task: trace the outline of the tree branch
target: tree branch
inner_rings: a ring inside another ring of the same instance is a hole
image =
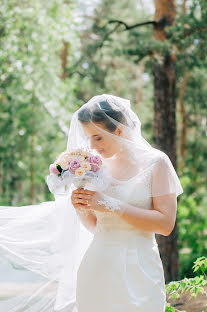
[[[116,28],[117,30],[120,25],[121,24],[117,24],[114,28],[114,29],[105,34],[102,41],[98,46],[98,48],[101,48],[103,45],[105,41],[110,35],[111,34],[116,31]]]
[[[163,28],[168,24],[167,18],[164,16],[163,18],[158,21],[148,21],[140,23],[135,24],[130,26],[125,23],[125,22],[118,20],[109,20],[105,26],[103,28],[108,24],[116,23],[117,25],[112,30],[105,34],[105,35],[102,41],[99,45],[98,48],[101,48],[103,45],[105,40],[114,32],[122,25],[126,26],[125,27],[124,31],[133,29],[134,28],[152,24],[154,27],[158,27],[162,29]]]
[[[129,30],[134,28],[139,27],[146,25],[153,24],[153,25],[157,25],[157,22],[155,21],[149,21],[141,23],[138,23],[130,26],[125,23],[125,22],[118,20],[110,20],[109,19],[108,24],[114,23],[118,23],[119,25],[123,25],[125,26],[125,30]]]
[[[109,19],[108,24],[114,23],[118,23],[119,25],[123,25],[125,26],[125,30],[129,30],[134,28],[143,26],[147,25],[151,25],[150,24],[154,26],[155,27],[164,28],[167,24],[168,26],[168,21],[166,17],[165,16],[158,21],[148,21],[140,23],[135,24],[130,26],[125,23],[125,22],[118,20],[110,20]]]
[[[154,27],[158,27],[163,28],[167,25],[167,20],[164,16],[161,20],[157,21],[149,21],[135,24],[130,26],[125,23],[125,22],[118,20],[109,20],[105,26],[103,28],[108,24],[116,23],[116,26],[112,30],[105,34],[102,41],[98,46],[98,48],[101,48],[103,45],[105,40],[114,32],[122,25],[126,26],[125,27],[124,31],[133,29],[134,28],[152,24]]]
[[[109,24],[116,23],[115,27],[104,35],[102,40],[100,41],[102,42],[97,43],[96,48],[96,50],[102,48],[104,43],[110,35],[116,31],[121,25],[124,25],[125,27],[124,31],[133,29],[134,28],[143,26],[148,25],[153,25],[154,27],[158,27],[161,29],[165,27],[168,23],[167,19],[164,15],[164,17],[158,21],[148,21],[140,23],[135,24],[130,26],[125,23],[125,22],[118,20],[110,20],[101,28],[103,29]],[[78,60],[78,62],[72,67],[74,68],[80,63],[81,63],[82,60]],[[76,69],[75,72],[79,73],[80,74]],[[70,73],[71,76],[74,72]],[[142,57],[141,58],[142,60]]]

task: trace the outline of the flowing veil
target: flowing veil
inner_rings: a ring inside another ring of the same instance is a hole
[[[0,311],[9,312],[50,312],[54,311],[69,312],[78,312],[76,305],[76,277],[82,259],[92,240],[94,235],[83,226],[78,215],[71,202],[71,194],[74,188],[72,185],[66,193],[64,186],[54,190],[54,201],[43,202],[40,204],[16,207],[6,206],[0,206],[0,260],[2,271],[5,267],[5,272],[0,278]],[[90,148],[90,142],[83,129],[83,125],[90,122],[100,134],[109,136],[117,144],[129,152],[129,157],[122,167],[122,162],[119,166],[120,177],[111,176],[112,183],[121,183],[126,179],[136,178],[142,179],[150,168],[154,168],[153,182],[150,197],[164,195],[173,193],[177,196],[181,194],[183,190],[172,163],[166,154],[152,147],[141,135],[141,123],[136,114],[132,111],[129,100],[107,94],[102,94],[92,98],[73,114],[68,135],[67,151],[71,151],[75,148]],[[100,115],[106,122],[115,125],[110,132],[100,126]],[[104,160],[106,172],[110,165],[119,161],[117,157],[109,157]],[[121,127],[123,136],[116,136],[113,131],[117,126]],[[112,107],[114,115],[110,114]]]
[[[76,214],[74,209],[68,209],[70,205],[70,196],[66,197],[55,195],[55,201],[40,203],[42,204],[17,207],[0,207],[0,257],[1,269],[6,268],[7,275],[0,278],[0,311],[62,311],[65,306],[69,306],[66,311],[75,311],[75,287],[76,275],[79,263],[74,263],[74,261],[81,258],[89,245],[93,236],[80,222]]]

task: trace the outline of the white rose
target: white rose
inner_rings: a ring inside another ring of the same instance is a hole
[[[60,159],[56,162],[59,164],[63,170],[65,170],[69,169],[69,163],[67,159],[61,158],[63,159]]]
[[[84,168],[80,167],[75,170],[75,175],[78,176],[82,176],[85,172]]]
[[[86,162],[88,161],[85,161],[81,162],[81,168],[84,168],[86,172],[87,171],[90,171],[91,170],[91,166],[90,163]]]

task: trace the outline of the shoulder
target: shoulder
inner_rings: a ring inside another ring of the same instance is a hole
[[[161,174],[161,172],[165,172],[170,170],[171,171],[173,172],[174,167],[169,157],[166,153],[162,151],[157,149],[155,153],[155,159],[153,169],[153,173],[156,173]]]
[[[153,146],[153,152],[156,158],[158,159],[164,157],[168,157],[168,155],[163,151],[157,148],[154,148]]]
[[[155,151],[155,163],[161,163],[168,162],[170,161],[171,163],[169,156],[164,152],[158,149],[154,149]]]

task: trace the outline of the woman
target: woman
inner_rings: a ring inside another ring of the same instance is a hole
[[[152,147],[141,135],[141,124],[137,116],[131,109],[129,100],[106,94],[102,94],[92,98],[73,114],[68,139],[67,150],[71,152],[75,148],[89,148],[93,149],[102,156],[104,171],[108,178],[104,191],[93,190],[86,187],[76,189],[71,187],[69,192],[64,189],[54,188],[55,202],[44,203],[37,205],[21,207],[6,207],[6,213],[1,215],[8,221],[2,232],[0,226],[0,245],[7,259],[44,277],[44,283],[36,288],[34,293],[28,294],[26,301],[22,296],[18,296],[18,305],[12,305],[12,298],[4,302],[4,311],[24,311],[113,312],[164,312],[166,304],[165,282],[163,268],[155,236],[158,233],[166,236],[170,234],[175,224],[177,205],[177,196],[183,192],[180,182],[169,158],[165,153]],[[22,235],[20,241],[12,243],[15,232]],[[17,223],[13,219],[19,212],[22,217]],[[31,229],[29,238],[26,239],[29,224]],[[36,245],[30,246],[35,238]],[[21,232],[17,226],[21,224]],[[32,215],[32,221],[28,218]]]

